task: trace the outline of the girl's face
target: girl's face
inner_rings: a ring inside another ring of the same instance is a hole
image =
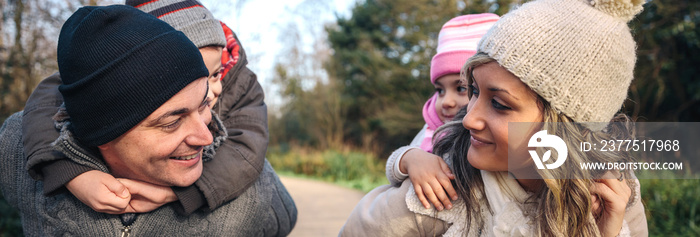
[[[460,79],[460,74],[447,74],[437,79],[434,84],[436,92],[438,93],[435,109],[439,119],[445,123],[452,120],[458,111],[469,102],[468,92],[466,87]]]
[[[471,144],[468,151],[467,158],[471,165],[478,169],[490,171],[508,171],[508,152],[509,146],[508,137],[508,122],[542,122],[542,112],[538,105],[536,94],[518,78],[495,62],[491,62],[476,67],[472,71],[472,83],[469,87],[471,97],[467,106],[467,113],[462,122],[464,127],[470,131],[471,135],[470,140]],[[511,141],[511,146],[526,146],[529,136],[523,136],[524,141]],[[509,147],[513,150],[523,150],[522,147]]]
[[[216,46],[209,46],[207,47],[203,47],[199,49],[209,73],[208,77],[209,89],[207,96],[207,99],[210,100],[210,106],[213,107],[217,101],[220,94],[222,90],[221,75],[222,69],[221,59],[223,48]]]

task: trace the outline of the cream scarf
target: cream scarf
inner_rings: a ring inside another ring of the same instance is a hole
[[[519,184],[516,180],[509,176],[508,172],[491,172],[482,170],[481,173],[484,184],[485,194],[486,198],[480,197],[482,202],[487,201],[492,209],[493,214],[483,205],[481,211],[484,222],[484,230],[487,232],[480,235],[477,228],[469,228],[467,236],[533,236],[535,232],[532,229],[533,224],[531,219],[524,212],[520,205],[532,194],[527,193]],[[464,236],[467,215],[464,202],[460,199],[453,201],[453,208],[449,210],[437,211],[433,208],[425,209],[416,195],[414,187],[411,185],[405,199],[409,210],[415,213],[434,217],[451,224],[443,236]],[[625,220],[622,229],[618,236],[630,236],[630,231]]]

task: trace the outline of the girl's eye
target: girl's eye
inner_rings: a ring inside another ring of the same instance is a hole
[[[458,93],[462,93],[467,91],[467,88],[463,86],[459,86],[457,89]]]
[[[435,88],[435,90],[439,95],[443,95],[445,93],[444,89],[440,88]]]
[[[469,86],[469,95],[470,97],[474,96],[478,97],[479,93],[478,89],[473,85],[469,85],[468,88]]]
[[[500,103],[494,99],[492,99],[492,105],[495,109],[500,110],[510,110],[511,108]]]

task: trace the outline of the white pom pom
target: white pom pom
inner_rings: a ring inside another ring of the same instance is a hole
[[[590,5],[603,12],[607,13],[612,16],[621,18],[627,21],[631,20],[632,18],[643,10],[643,4],[647,1],[643,0],[590,0]]]

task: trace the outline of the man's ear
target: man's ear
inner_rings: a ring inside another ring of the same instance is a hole
[[[100,152],[103,153],[106,151],[108,151],[112,149],[113,148],[112,141],[109,142],[102,145],[97,146]]]

